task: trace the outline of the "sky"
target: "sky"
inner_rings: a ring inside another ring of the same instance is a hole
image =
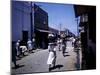
[[[77,23],[75,19],[75,15],[73,5],[71,4],[65,4],[51,3],[43,3],[39,2],[38,4],[36,1],[36,4],[40,6],[42,9],[48,13],[48,23],[50,27],[60,30],[60,24],[61,26],[61,30],[68,29],[75,34],[77,34]]]

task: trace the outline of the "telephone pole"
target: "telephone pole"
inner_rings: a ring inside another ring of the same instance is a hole
[[[33,2],[31,2],[31,14],[30,12],[31,20],[31,27],[30,25],[31,29],[30,27],[31,31],[31,39],[33,39],[33,9],[32,11],[33,7],[33,4],[32,6]]]
[[[59,24],[59,28],[60,26],[59,30],[59,34],[61,34],[61,24]]]

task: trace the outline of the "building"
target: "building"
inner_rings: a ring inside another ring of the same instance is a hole
[[[80,17],[79,22],[80,22],[79,25],[79,32],[81,40],[82,46],[82,69],[95,69],[96,67],[96,6],[92,6],[80,5],[74,5],[75,13],[76,18]]]
[[[48,13],[38,6],[39,5],[34,4],[34,30],[36,42],[37,47],[40,48],[47,48],[48,46],[48,31],[49,33],[48,28]]]
[[[47,48],[48,42],[48,31],[49,33],[48,28],[48,13],[46,12],[39,6],[32,2],[24,1],[12,1],[12,14],[11,12],[12,16],[12,42],[16,42],[18,40],[22,40],[26,42],[27,42],[28,39],[31,39],[31,41],[34,36],[35,40],[37,48]]]
[[[29,38],[30,40],[32,36],[30,36],[34,33],[32,31],[30,31],[34,29],[34,23],[30,22],[32,21],[31,18],[31,17],[34,18],[34,14],[32,15],[31,16],[31,12],[35,13],[33,12],[35,11],[31,11],[31,7],[30,3],[23,1],[12,1],[12,5],[11,8],[12,6],[11,10],[12,8],[11,15],[12,19],[11,17],[12,21],[11,20],[12,25],[12,41],[15,42],[18,40],[22,40],[27,41]]]

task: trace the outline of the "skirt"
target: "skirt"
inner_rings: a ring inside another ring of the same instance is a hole
[[[49,52],[48,61],[47,59],[47,64],[50,65],[54,63],[56,59],[56,56],[54,52]]]

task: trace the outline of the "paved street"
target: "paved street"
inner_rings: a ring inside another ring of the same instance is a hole
[[[47,49],[43,50],[41,50],[43,49],[39,50],[34,53],[29,54],[29,55],[24,57],[20,60],[16,61],[18,62],[16,63],[20,65],[20,67],[16,69],[12,69],[12,73],[27,73],[42,72],[49,72],[47,62],[48,57],[48,53],[49,53]],[[80,65],[81,59],[80,61],[81,55],[81,50],[76,52],[74,50],[71,44],[71,42],[67,42],[66,52],[65,53],[65,58],[62,54],[62,51],[58,51],[57,49],[57,56],[56,65],[59,66],[55,68],[50,71],[64,71],[67,70],[65,71],[74,70],[79,70],[81,66]],[[12,64],[13,66],[13,63]]]

